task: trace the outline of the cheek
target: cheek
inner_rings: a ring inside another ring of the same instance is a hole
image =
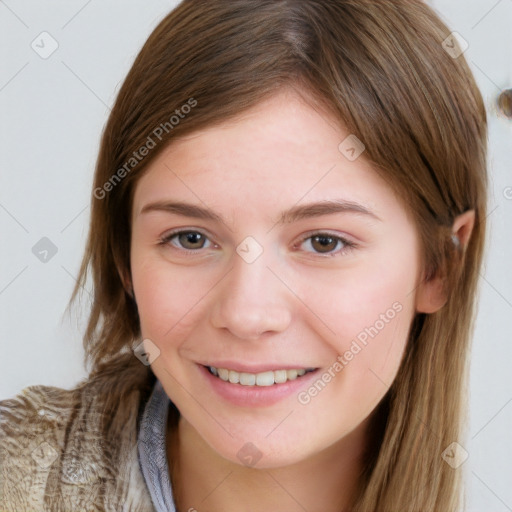
[[[144,260],[134,255],[132,262],[132,277],[143,337],[149,338],[158,345],[173,343],[177,338],[183,339],[193,326],[197,324],[197,316],[201,313],[202,300],[213,286],[213,281],[210,285],[211,278],[192,267],[178,267],[171,265],[161,258],[148,258]]]
[[[383,267],[379,264],[368,263],[337,273],[330,273],[319,279],[318,274],[314,278],[315,286],[311,286],[313,276],[302,276],[302,295],[304,302],[330,331],[329,339],[341,350],[353,339],[357,337],[364,341],[364,333],[373,326],[381,333],[396,329],[403,331],[408,325],[413,313],[414,297],[413,291],[415,285],[416,269],[413,264],[404,262],[400,265]]]
[[[323,324],[329,326],[329,331],[321,327],[321,335],[339,357],[336,374],[344,377],[334,380],[343,382],[344,392],[348,392],[349,396],[363,398],[375,406],[392,382],[400,365],[407,341],[411,323],[415,313],[413,292],[417,273],[416,261],[412,249],[409,254],[403,254],[397,257],[380,257],[360,267],[354,267],[345,273],[341,273],[336,277],[328,276],[320,282],[310,294],[308,302],[314,305],[314,312],[318,314]],[[320,325],[317,319],[316,325]]]
[[[296,398],[305,411],[314,410],[314,416],[319,423],[329,425],[330,435],[334,440],[339,434],[340,425],[349,431],[366,418],[376,407],[388,391],[400,367],[407,341],[411,322],[414,315],[414,307],[412,301],[401,288],[396,287],[396,282],[381,282],[370,291],[349,294],[337,293],[336,314],[332,313],[326,321],[335,328],[336,335],[324,336],[325,342],[329,344],[335,354],[329,366],[323,369],[318,379],[323,382],[315,381]],[[391,297],[398,297],[402,299],[392,302]]]

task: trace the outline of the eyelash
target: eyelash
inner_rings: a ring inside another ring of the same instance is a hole
[[[306,241],[318,237],[331,238],[337,242],[341,242],[344,246],[342,249],[334,252],[320,253],[322,252],[313,252],[323,258],[330,257],[343,256],[357,248],[357,244],[345,238],[323,231],[318,231],[316,232],[308,233],[307,236],[302,237],[293,247],[295,248],[301,246]],[[162,246],[171,245],[173,248],[186,254],[196,255],[200,252],[202,248],[194,250],[176,247],[170,244],[171,240],[177,236],[188,233],[199,234],[209,240],[208,236],[200,230],[181,229],[164,235],[159,239],[158,244]]]

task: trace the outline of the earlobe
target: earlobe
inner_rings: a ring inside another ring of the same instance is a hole
[[[438,276],[435,276],[429,280],[422,281],[418,288],[416,296],[416,311],[420,313],[434,313],[443,307],[447,301],[444,279]]]
[[[416,298],[416,311],[422,313],[434,313],[443,307],[447,301],[447,296],[445,284],[445,278],[441,275],[437,274],[428,280],[424,278],[417,289]],[[452,228],[451,240],[457,251],[464,252],[469,242],[475,223],[475,210],[469,210],[455,218]]]

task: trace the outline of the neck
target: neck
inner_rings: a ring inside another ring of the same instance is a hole
[[[211,448],[182,416],[177,426],[170,430],[168,438],[168,458],[170,462],[173,491],[178,512],[207,510],[211,512],[260,512],[271,510],[285,510],[291,512],[309,510],[321,510],[325,512],[349,511],[359,485],[363,468],[363,455],[366,448],[367,421],[333,445],[309,458],[288,466],[264,469],[251,468],[234,463],[222,457]]]

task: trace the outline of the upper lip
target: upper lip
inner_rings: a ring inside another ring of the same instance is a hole
[[[281,364],[277,363],[267,364],[269,363],[261,364],[249,364],[232,361],[216,361],[212,362],[208,362],[198,363],[207,367],[212,367],[233,370],[239,372],[256,373],[260,373],[268,371],[300,369],[315,369],[316,367],[310,365],[294,364]]]

